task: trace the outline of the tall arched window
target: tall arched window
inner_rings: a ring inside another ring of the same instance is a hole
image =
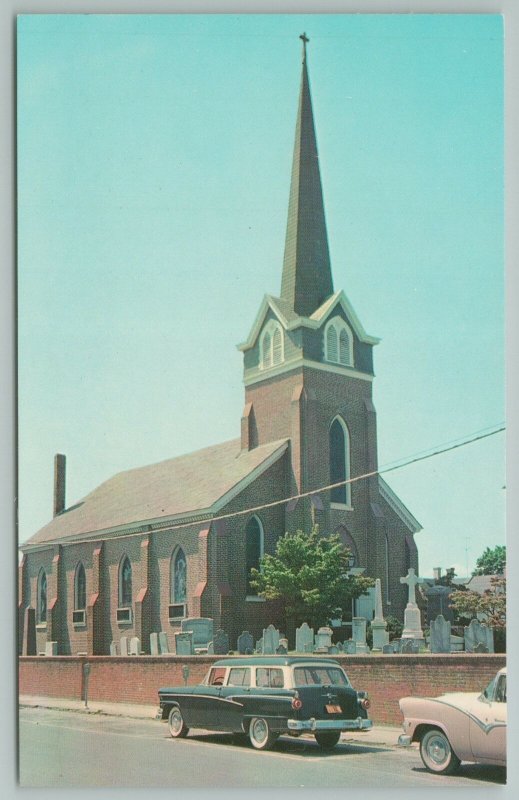
[[[390,559],[389,540],[387,532],[385,534],[385,579],[386,597],[386,601],[388,605],[391,601],[390,600],[390,575],[389,571]]]
[[[186,603],[187,599],[187,563],[185,554],[182,548],[178,547],[174,552],[171,559],[170,584],[170,600],[171,604],[179,604]]]
[[[37,587],[37,623],[46,623],[47,619],[47,578],[45,570],[42,568],[39,573]]]
[[[327,323],[324,334],[325,350],[325,359],[330,362],[345,366],[353,366],[354,361],[353,356],[353,336],[349,327],[341,317],[336,316]]]
[[[260,343],[260,355],[261,365],[263,369],[278,365],[284,361],[284,353],[283,334],[281,326],[277,321],[271,319],[268,323],[263,333]]]
[[[84,567],[81,561],[79,562],[76,568],[74,582],[74,610],[84,610],[86,607],[86,576]]]
[[[263,527],[258,517],[252,516],[247,523],[245,532],[246,544],[246,595],[253,596],[257,595],[257,590],[251,586],[250,582],[251,578],[251,569],[259,570],[261,557],[263,556],[264,538]]]
[[[128,556],[124,556],[120,563],[119,574],[119,607],[124,608],[132,605],[132,568]]]
[[[341,483],[343,484],[330,490],[330,502],[348,506],[351,505],[351,493],[350,484],[341,482],[347,481],[350,477],[350,445],[348,428],[340,417],[336,417],[332,423],[329,434],[330,484]]]

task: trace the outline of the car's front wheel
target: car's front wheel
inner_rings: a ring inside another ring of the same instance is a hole
[[[260,750],[266,750],[271,748],[277,739],[279,734],[271,730],[269,723],[266,719],[260,717],[251,719],[249,727],[249,740],[254,748]]]
[[[181,712],[179,706],[173,706],[169,713],[168,720],[168,724],[170,735],[174,738],[184,738],[188,733],[188,729],[185,723]]]
[[[329,750],[333,749],[340,739],[340,731],[319,731],[314,734],[317,742],[320,747],[325,750]]]
[[[461,762],[452,749],[450,742],[446,735],[440,729],[429,729],[423,736],[420,742],[420,755],[425,766],[428,771],[438,774],[453,774],[459,767]]]

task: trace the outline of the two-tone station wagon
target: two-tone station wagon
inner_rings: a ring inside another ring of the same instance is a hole
[[[226,658],[215,662],[200,685],[159,689],[160,710],[157,716],[168,723],[170,733],[173,738],[186,736],[190,728],[197,728],[246,734],[254,748],[261,750],[269,749],[281,734],[301,735],[306,732],[313,733],[318,744],[325,749],[332,749],[339,740],[342,731],[363,730],[373,726],[366,713],[370,705],[366,692],[355,690],[339,663],[331,659],[314,657],[260,656]]]

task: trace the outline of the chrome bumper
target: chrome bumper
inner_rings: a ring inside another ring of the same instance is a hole
[[[407,747],[411,745],[412,741],[412,739],[410,735],[405,734],[401,734],[398,739],[398,743],[397,741],[398,746]]]
[[[338,731],[361,730],[370,729],[373,725],[372,720],[360,718],[352,720],[346,720],[336,719],[324,720],[312,718],[305,720],[298,720],[288,719],[287,724],[290,731],[308,731],[333,730]]]

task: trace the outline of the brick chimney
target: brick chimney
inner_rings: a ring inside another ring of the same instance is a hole
[[[54,506],[53,513],[54,517],[62,513],[65,509],[66,466],[66,456],[62,454],[56,454],[54,461]]]

